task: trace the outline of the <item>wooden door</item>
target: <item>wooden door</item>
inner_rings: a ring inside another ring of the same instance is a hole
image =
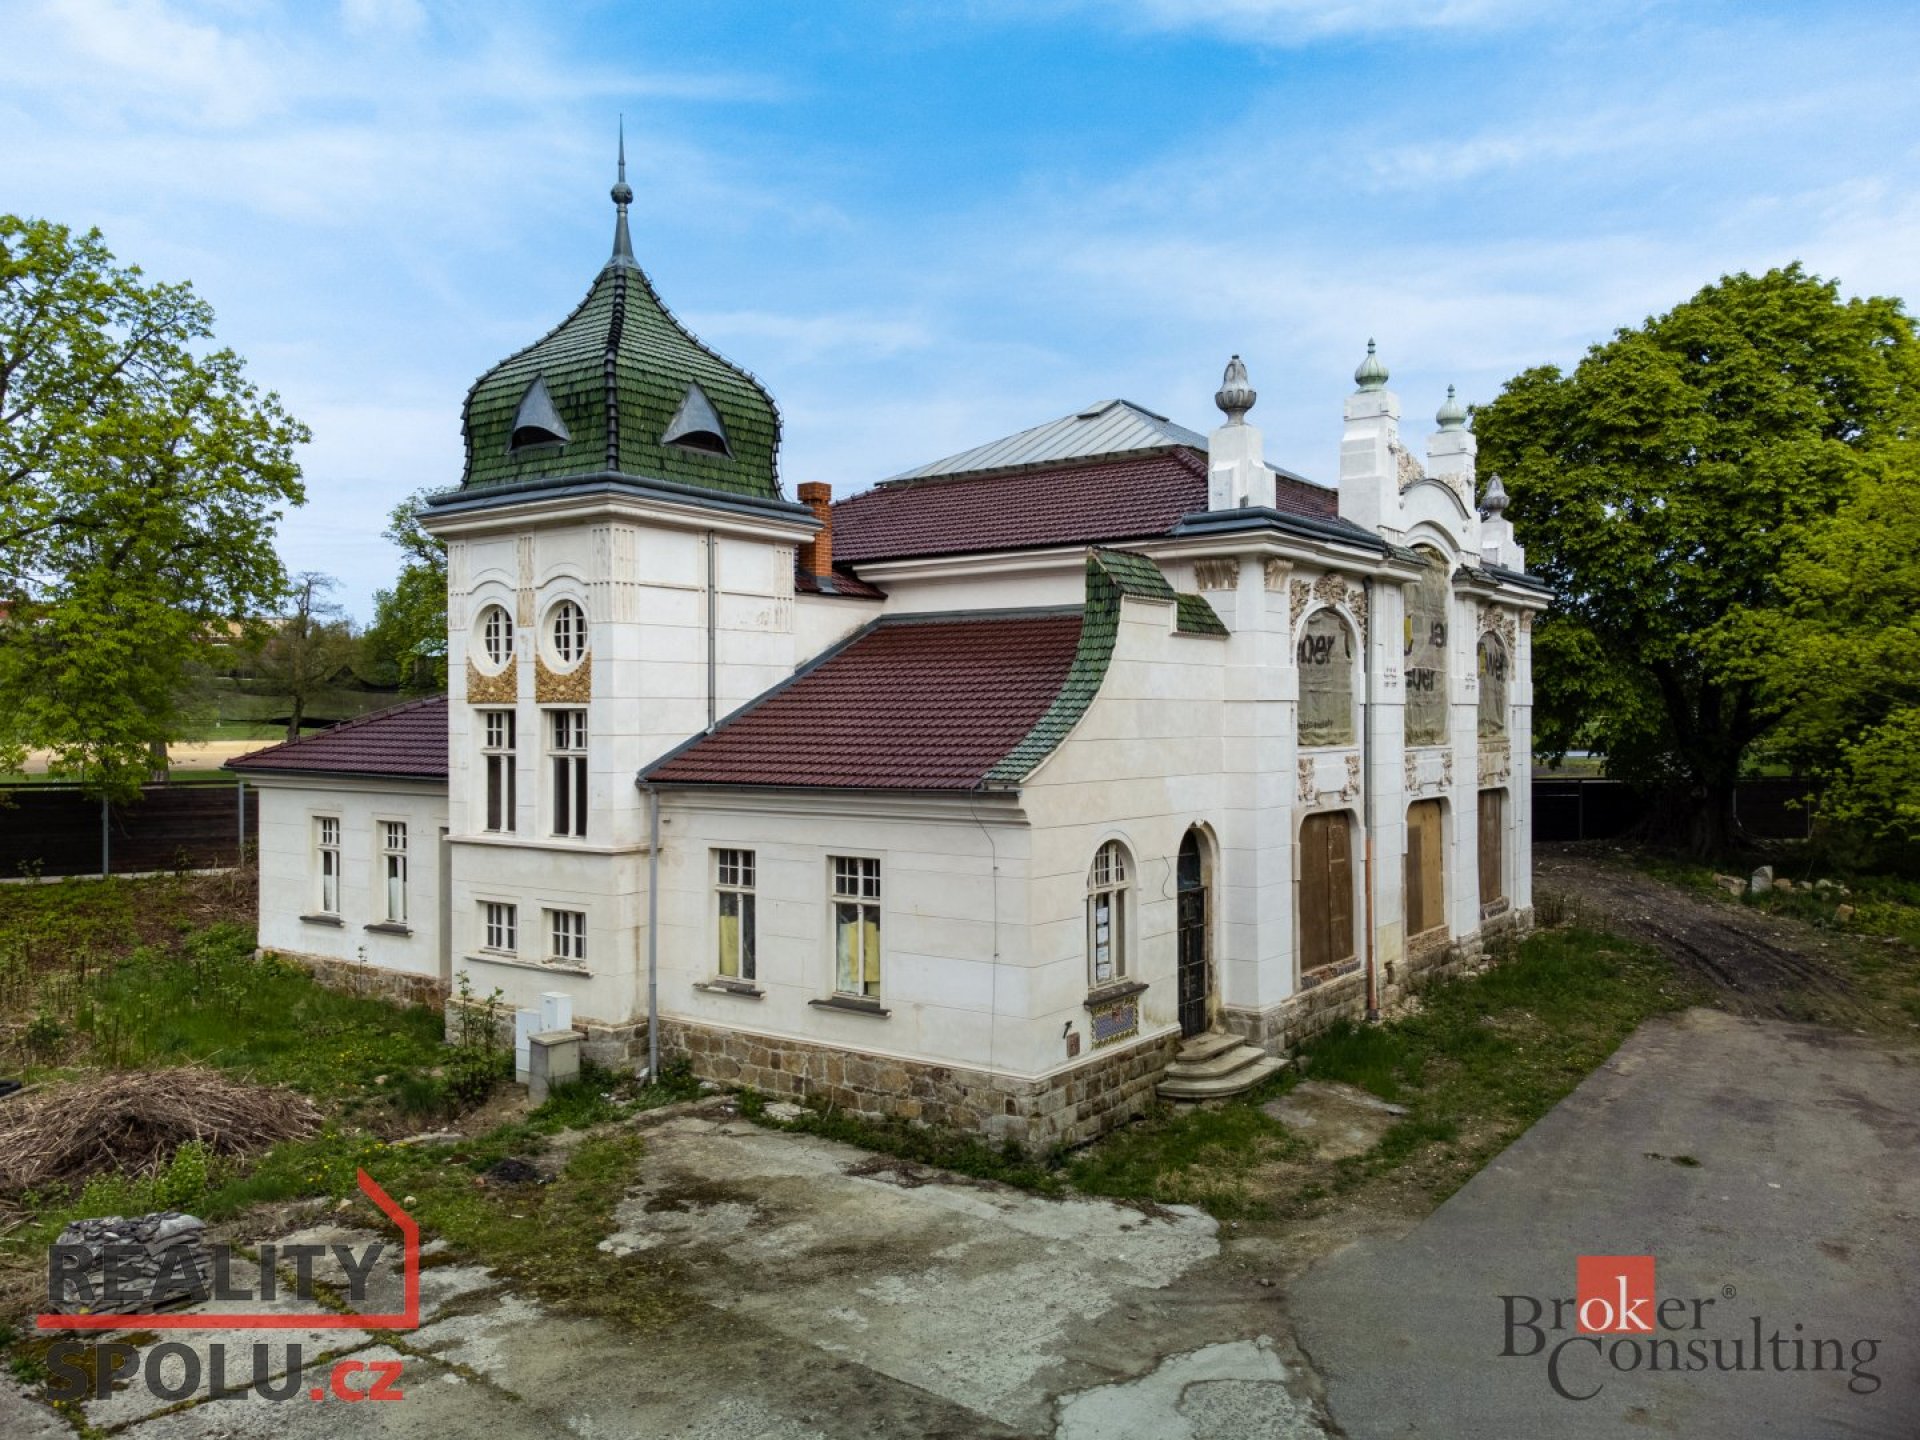
[[[1488,790],[1479,794],[1479,892],[1483,915],[1504,901],[1504,791]]]
[[[1416,802],[1408,809],[1405,878],[1406,928],[1409,938],[1443,927],[1445,923],[1445,863],[1442,801],[1435,799]]]
[[[1302,974],[1350,959],[1354,953],[1354,918],[1350,820],[1345,812],[1311,815],[1303,822],[1301,836],[1300,925]]]

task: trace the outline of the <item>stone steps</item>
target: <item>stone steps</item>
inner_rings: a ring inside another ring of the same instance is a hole
[[[1185,1042],[1155,1089],[1162,1100],[1187,1103],[1231,1097],[1249,1091],[1286,1066],[1287,1060],[1275,1057],[1229,1033],[1213,1030]]]

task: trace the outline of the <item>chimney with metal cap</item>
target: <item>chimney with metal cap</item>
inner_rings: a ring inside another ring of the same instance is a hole
[[[803,482],[798,487],[798,497],[812,512],[820,527],[814,537],[799,547],[799,566],[804,573],[815,576],[831,576],[833,572],[833,555],[831,510],[832,492],[830,484],[822,482]]]

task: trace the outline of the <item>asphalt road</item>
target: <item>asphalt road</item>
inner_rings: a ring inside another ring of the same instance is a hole
[[[1913,1437],[1920,1434],[1920,1055],[1824,1029],[1696,1011],[1643,1026],[1599,1071],[1414,1230],[1396,1241],[1359,1241],[1293,1282],[1288,1299],[1299,1345],[1322,1380],[1332,1421],[1355,1439],[1684,1435],[1688,1437]],[[1658,1297],[1682,1302],[1655,1313],[1653,1336],[1581,1337],[1569,1306],[1554,1331],[1552,1299],[1575,1297],[1578,1256],[1654,1256]]]

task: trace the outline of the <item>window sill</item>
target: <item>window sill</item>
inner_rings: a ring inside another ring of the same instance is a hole
[[[812,999],[808,1003],[813,1007],[865,1015],[877,1018],[887,1018],[891,1012],[876,1001],[863,998],[836,994],[828,997]]]
[[[1084,1001],[1084,1007],[1090,1010],[1142,993],[1149,988],[1148,983],[1137,981],[1112,982],[1091,990]]]
[[[467,956],[470,963],[479,963],[510,966],[548,973],[560,973],[588,977],[593,974],[587,967],[570,962],[536,961],[503,952],[483,951]]]
[[[340,928],[344,928],[344,921],[340,916],[332,914],[317,913],[315,914],[303,914],[299,918],[302,923]]]
[[[760,999],[765,992],[751,982],[722,977],[716,977],[706,982],[694,982],[693,989],[709,993],[731,994],[746,998]]]
[[[362,927],[368,932],[409,937],[414,933],[412,927],[407,924],[399,922],[371,922]]]

